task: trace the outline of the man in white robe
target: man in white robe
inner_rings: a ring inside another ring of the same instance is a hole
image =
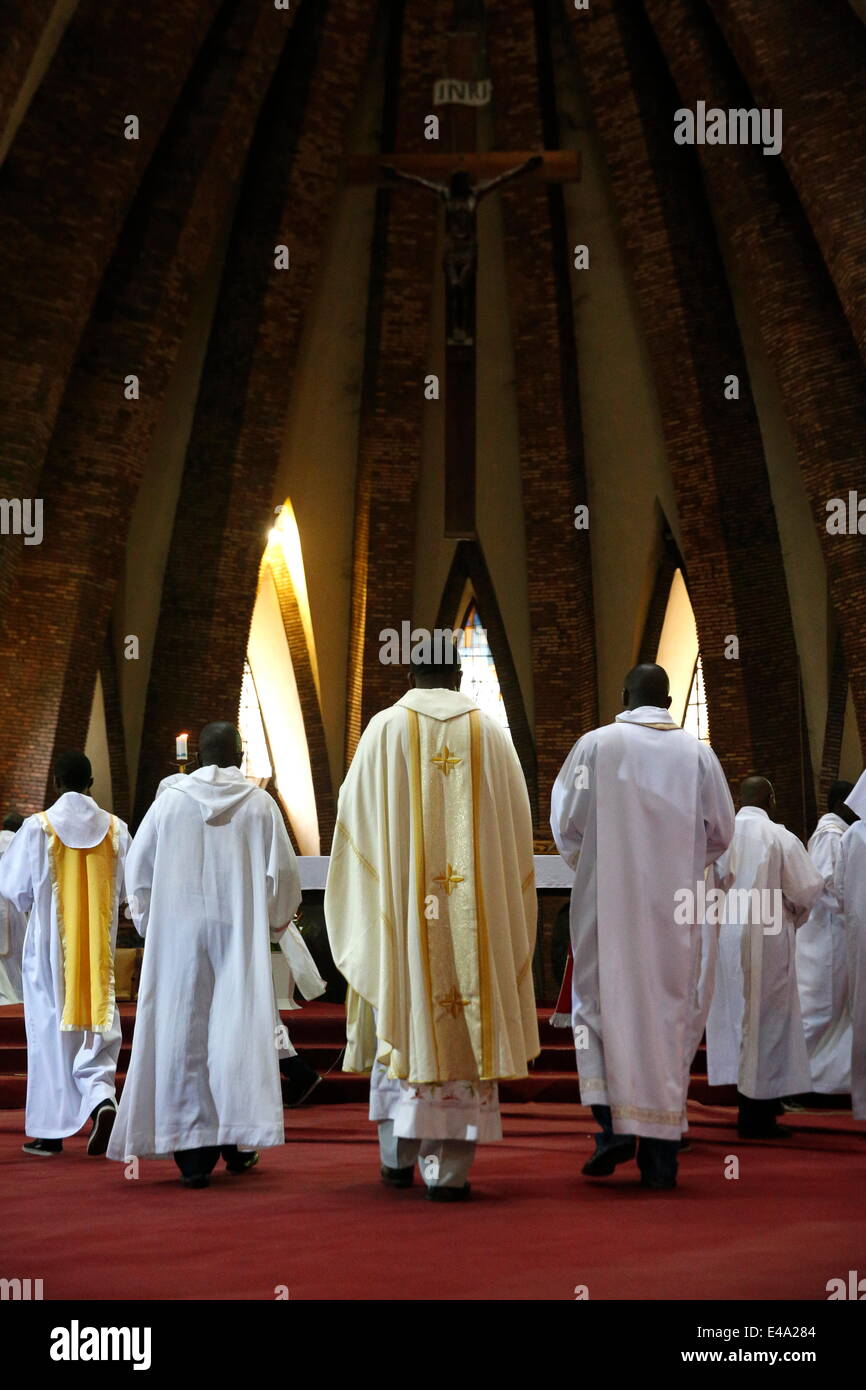
[[[866,1120],[866,771],[845,801],[847,806],[859,819],[845,832],[841,842],[835,877],[835,887],[839,910],[844,918],[848,949],[850,1007],[852,1030],[851,1079],[852,1108],[855,1119]]]
[[[275,992],[275,1025],[278,1042],[277,1053],[282,1081],[283,1104],[287,1108],[297,1108],[308,1100],[323,1078],[297,1051],[292,1043],[287,1025],[280,1015]],[[279,938],[279,946],[288,968],[288,1009],[293,1010],[300,1007],[294,1000],[294,992],[296,987],[305,999],[314,999],[326,991],[328,985],[320,976],[305,941],[294,924],[290,924]],[[186,773],[174,773],[161,780],[156,789],[155,799],[170,787],[184,784]]]
[[[22,988],[21,959],[27,922],[27,915],[21,912],[5,899],[0,898],[0,1006],[20,1003],[23,998]],[[0,859],[13,842],[15,834],[23,825],[23,817],[13,812],[5,816],[0,834]]]
[[[852,1039],[849,1002],[848,953],[844,922],[835,893],[835,875],[843,835],[858,817],[844,803],[855,787],[848,781],[837,781],[831,786],[828,796],[828,812],[821,817],[808,844],[808,852],[824,881],[824,888],[807,921],[796,933],[796,967],[801,1010],[811,1073],[811,1090],[823,1094],[848,1094],[851,1088],[850,1068]]]
[[[783,1097],[809,1091],[811,1079],[797,988],[795,930],[803,925],[824,887],[823,879],[797,837],[770,817],[776,808],[773,787],[766,778],[753,776],[744,780],[739,791],[740,804],[733,841],[716,868],[725,892],[722,932],[739,947],[739,972],[724,976],[733,953],[720,947],[716,989],[707,1026],[708,1072],[711,1084],[730,1084],[732,1077],[739,1091],[738,1134],[749,1139],[784,1138],[790,1133],[775,1120]],[[722,1045],[726,1065],[730,1070],[720,1082],[721,1067],[715,1052]],[[739,1012],[739,1033],[729,1034]],[[727,1010],[724,1020],[718,1017],[722,1002]],[[730,1005],[740,990],[741,1004]]]
[[[618,1164],[636,1157],[644,1186],[658,1191],[676,1186],[677,1153],[687,1125],[686,1102],[689,1073],[705,1005],[702,987],[702,916],[699,909],[706,867],[718,858],[733,835],[734,809],[724,772],[711,749],[678,726],[671,717],[668,678],[662,667],[649,664],[636,667],[626,677],[622,712],[613,723],[580,737],[566,760],[553,788],[551,826],[560,855],[576,870],[571,902],[573,1024],[582,1102],[590,1106],[601,1129],[595,1151],[582,1170],[589,1177],[609,1176]],[[679,911],[687,894],[688,910]]]
[[[20,913],[31,912],[23,943],[22,976],[28,1061],[25,1125],[29,1138],[23,1150],[34,1157],[61,1154],[64,1139],[76,1133],[90,1117],[89,1155],[104,1155],[115,1116],[115,1072],[121,1044],[121,1028],[114,990],[114,952],[129,835],[125,824],[99,807],[88,793],[93,782],[90,762],[82,752],[62,753],[55,764],[55,788],[62,794],[47,811],[27,818],[0,861],[0,894]]]
[[[334,961],[348,982],[346,1071],[371,1068],[370,1119],[378,1124],[382,1181],[393,1187],[410,1187],[416,1160],[431,1201],[459,1201],[469,1196],[468,1176],[477,1144],[501,1139],[497,1080],[527,1075],[527,1062],[540,1052],[531,967],[537,920],[531,814],[522,770],[508,735],[459,690],[459,658],[449,641],[437,661],[413,661],[409,692],[395,705],[373,717],[361,739],[341,791],[325,899],[325,915]]]
[[[285,1142],[278,1062],[280,1038],[271,970],[270,941],[281,938],[301,899],[296,859],[278,808],[270,796],[243,776],[241,736],[231,724],[206,725],[200,737],[198,771],[171,780],[146,814],[136,834],[127,865],[127,888],[134,922],[145,943],[131,1058],[108,1155],[117,1160],[174,1156],[186,1187],[205,1188],[221,1153],[231,1173],[247,1172],[258,1159],[258,1150]]]

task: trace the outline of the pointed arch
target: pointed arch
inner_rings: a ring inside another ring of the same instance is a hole
[[[470,596],[474,597],[485,628],[501,691],[510,733],[525,776],[536,823],[538,810],[537,762],[534,741],[504,623],[480,542],[473,540],[462,540],[457,543],[440,604],[436,626],[453,628],[462,622]]]
[[[301,541],[291,503],[287,498],[270,533],[260,567],[257,592],[247,647],[247,657],[239,717],[251,762],[247,773],[266,783],[272,777],[302,854],[318,854],[333,832],[334,802],[319,696],[315,646],[304,571]]]

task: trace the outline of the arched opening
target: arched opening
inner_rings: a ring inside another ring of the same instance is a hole
[[[313,693],[317,696],[317,671],[299,530],[290,502],[281,508],[263,555],[249,637],[239,711],[239,726],[244,746],[244,771],[247,776],[265,786],[271,779],[289,821],[300,853],[307,855],[320,854],[320,833],[314,781],[299,679],[313,682]],[[308,669],[299,673],[296,663],[299,656]],[[287,612],[294,621],[294,629],[287,630]]]
[[[709,742],[709,727],[695,616],[681,569],[677,568],[674,573],[669,592],[656,658],[657,662],[665,668],[670,679],[671,715],[681,725],[703,741]]]
[[[493,717],[510,736],[510,728],[494,659],[476,601],[473,595],[466,604],[461,622],[463,634],[460,650],[462,667],[461,692],[473,699],[480,708]]]

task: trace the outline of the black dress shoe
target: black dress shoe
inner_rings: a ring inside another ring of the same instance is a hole
[[[383,1165],[380,1170],[382,1183],[389,1187],[403,1189],[411,1187],[413,1180],[414,1170],[413,1166],[402,1168],[391,1168]]]
[[[238,1154],[226,1157],[224,1153],[226,1170],[231,1174],[243,1174],[249,1171],[259,1163],[260,1155],[258,1151]]]
[[[63,1142],[59,1139],[37,1139],[27,1140],[22,1147],[23,1152],[36,1156],[55,1156],[63,1152]]]
[[[462,1187],[428,1186],[426,1190],[426,1198],[431,1201],[448,1203],[469,1201],[471,1189],[469,1183],[465,1183]]]
[[[583,1175],[594,1177],[610,1176],[618,1165],[634,1159],[636,1155],[636,1141],[632,1139],[623,1144],[603,1149],[598,1149],[583,1166],[581,1170]]]
[[[203,1189],[209,1187],[210,1183],[210,1175],[199,1174],[197,1175],[183,1176],[181,1179],[183,1186],[190,1189]]]
[[[684,1137],[679,1141],[678,1148],[678,1154],[687,1153],[691,1151],[692,1147],[691,1141],[688,1138]]]
[[[285,1108],[295,1108],[301,1105],[321,1083],[322,1078],[299,1054],[293,1057],[281,1059],[279,1066],[282,1077],[283,1104]]]
[[[107,1099],[99,1104],[92,1113],[92,1125],[87,1146],[87,1153],[91,1156],[100,1156],[106,1153],[117,1112],[117,1106],[115,1100]]]
[[[654,1191],[669,1191],[675,1189],[677,1185],[676,1179],[672,1177],[668,1177],[645,1175],[641,1175],[641,1185],[645,1188]]]

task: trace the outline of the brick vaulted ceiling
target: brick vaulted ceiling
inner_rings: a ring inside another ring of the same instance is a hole
[[[446,74],[449,26],[463,12],[482,16],[492,94],[487,137],[493,150],[532,151],[595,144],[658,432],[667,499],[698,628],[713,741],[731,778],[771,769],[782,814],[801,833],[814,810],[813,762],[825,785],[841,745],[847,680],[861,743],[866,739],[866,536],[827,533],[826,501],[866,488],[866,30],[848,0],[724,0],[487,0],[486,5],[420,0],[295,0],[280,8],[264,0],[9,0],[0,26],[0,434],[0,496],[44,499],[43,543],[0,536],[0,806],[34,810],[45,798],[53,752],[85,743],[97,674],[101,674],[116,809],[139,816],[150,800],[178,728],[235,715],[265,533],[282,489],[284,439],[302,371],[315,372],[303,345],[338,257],[330,230],[352,152],[423,153],[434,80]],[[520,565],[483,568],[498,597],[496,623],[516,662],[503,683],[521,735],[541,833],[552,780],[573,738],[611,711],[600,683],[600,635],[618,620],[636,660],[653,583],[634,611],[608,615],[592,500],[607,494],[596,439],[605,422],[580,346],[586,339],[580,275],[592,277],[595,251],[562,187],[533,179],[501,195],[502,300],[514,373],[508,387],[522,504]],[[412,611],[426,545],[418,510],[441,243],[429,201],[382,185],[372,196],[354,290],[361,308],[354,390],[355,448],[344,488],[350,533],[341,571],[346,634],[340,690],[327,694],[341,727],[311,712],[310,758],[326,827],[338,778],[366,719],[400,694],[402,676],[377,660],[381,628],[437,618]],[[176,489],[166,491],[165,553],[159,565],[141,703],[141,739],[130,744],[120,693],[131,529],[209,276],[215,289],[199,329],[198,371]],[[672,139],[675,109],[708,106],[782,108],[785,136],[778,159],[751,145],[680,147]],[[811,530],[822,631],[808,635],[784,508],[795,491]],[[782,487],[755,352],[767,359],[797,478]],[[804,735],[815,640],[826,646],[819,725]],[[629,464],[638,480],[650,445],[635,437]],[[358,145],[359,112],[372,110],[370,151]],[[576,133],[567,114],[572,91],[587,119]],[[571,525],[575,505],[590,502],[589,531]],[[615,501],[626,519],[642,493],[636,486]],[[572,247],[588,242],[590,270],[573,267]],[[290,271],[274,267],[274,246],[290,247]],[[738,376],[739,400],[725,399],[723,381]],[[138,400],[123,395],[130,373],[141,382]],[[138,116],[138,139],[123,136],[129,114]],[[725,656],[730,634],[739,637],[739,660]],[[604,396],[618,411],[615,374]],[[507,629],[518,601],[527,621]],[[317,698],[304,666],[304,700]],[[317,420],[295,422],[314,439]]]

